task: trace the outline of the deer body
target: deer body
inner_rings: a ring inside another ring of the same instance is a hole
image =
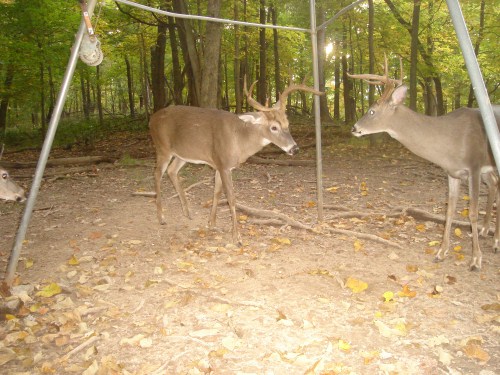
[[[232,234],[234,242],[241,242],[237,224],[231,171],[268,144],[273,143],[292,156],[299,148],[290,134],[284,105],[287,94],[294,90],[302,90],[322,94],[317,91],[302,85],[294,85],[285,90],[274,107],[266,107],[259,104],[251,98],[252,84],[249,95],[246,91],[246,82],[244,89],[250,104],[260,111],[238,115],[221,110],[184,106],[173,106],[159,110],[150,119],[150,131],[156,150],[157,159],[155,173],[155,183],[157,214],[160,223],[165,224],[165,219],[162,212],[161,191],[161,178],[166,170],[179,196],[184,215],[190,217],[185,194],[180,184],[177,174],[186,163],[208,164],[215,169],[214,197],[209,222],[210,227],[215,225],[217,207],[222,191],[225,193],[232,217]]]
[[[449,192],[445,228],[441,247],[436,256],[437,261],[442,260],[449,248],[451,226],[459,194],[461,180],[468,179],[470,201],[469,214],[472,230],[472,260],[470,264],[470,270],[481,268],[482,254],[479,245],[477,224],[478,220],[478,204],[481,179],[488,185],[488,203],[481,234],[488,234],[493,203],[496,195],[497,202],[500,202],[498,185],[499,181],[494,160],[490,149],[480,113],[478,109],[462,108],[443,116],[433,117],[416,113],[403,105],[407,90],[405,85],[393,89],[369,109],[367,113],[355,124],[352,130],[353,135],[358,136],[382,132],[386,132],[417,155],[443,168],[448,175]],[[497,217],[494,247],[495,253],[499,247],[500,229],[500,221]],[[500,124],[500,106],[494,106],[495,116],[498,124]]]

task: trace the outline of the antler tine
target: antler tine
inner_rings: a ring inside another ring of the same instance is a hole
[[[395,79],[389,78],[388,67],[388,62],[387,57],[384,53],[384,66],[383,64],[384,71],[384,75],[366,74],[352,74],[346,73],[351,78],[362,79],[369,84],[376,85],[386,85],[391,83],[398,85],[396,86],[402,85],[403,81],[403,71],[402,60],[400,57],[400,79]]]
[[[317,95],[322,95],[325,93],[320,91],[319,91],[304,84],[295,84],[286,88],[280,95],[279,101],[280,105],[280,109],[284,111],[286,108],[286,100],[289,94],[294,91],[303,91],[310,92]]]
[[[250,91],[248,93],[247,88],[246,76],[245,74],[244,81],[244,85],[243,90],[245,95],[246,95],[248,103],[249,104],[255,109],[259,111],[270,111],[273,109],[268,107],[264,106],[254,99],[252,98],[252,94],[254,86],[258,81],[257,80],[252,83],[250,87]]]

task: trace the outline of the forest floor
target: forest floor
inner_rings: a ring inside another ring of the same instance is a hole
[[[216,230],[206,228],[213,186],[213,171],[207,166],[187,165],[181,173],[184,187],[200,182],[187,192],[193,220],[185,218],[168,177],[164,178],[163,190],[167,225],[158,225],[153,197],[133,196],[132,192],[153,190],[154,149],[146,133],[120,134],[98,142],[91,152],[75,146],[72,150],[52,150],[51,158],[106,154],[122,160],[116,163],[98,164],[86,171],[62,167],[47,168],[22,249],[12,297],[4,289],[1,303],[12,310],[3,310],[0,325],[0,373],[5,374],[470,374],[492,375],[500,373],[500,255],[492,252],[493,237],[481,238],[484,265],[480,271],[470,272],[471,242],[468,227],[453,228],[451,254],[441,263],[432,262],[442,236],[443,224],[405,216],[405,209],[414,208],[443,217],[446,209],[447,180],[445,173],[386,137],[370,148],[368,142],[326,129],[323,156],[324,220],[318,224],[315,166],[245,164],[233,172],[236,201],[248,207],[281,213],[304,225],[282,224],[238,211],[243,246],[231,244],[230,215],[226,205],[219,206]],[[3,278],[24,204],[0,203],[0,259]],[[311,127],[292,125],[292,133],[300,146],[313,142]],[[271,158],[314,160],[314,148],[304,148],[296,157],[275,153]],[[37,161],[37,151],[3,155],[5,160]],[[10,173],[28,189],[33,171],[17,169]],[[467,194],[464,188],[456,218],[466,222]],[[479,204],[485,209],[484,190]]]

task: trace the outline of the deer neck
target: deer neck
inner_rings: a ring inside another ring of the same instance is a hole
[[[414,153],[419,156],[440,166],[444,167],[442,157],[444,150],[451,147],[448,134],[443,134],[452,131],[446,123],[443,117],[437,117],[420,114],[404,106],[401,105],[396,108],[391,127],[387,131],[393,138],[397,140]]]

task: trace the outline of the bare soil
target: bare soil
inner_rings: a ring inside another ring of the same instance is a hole
[[[376,145],[335,134],[328,128],[324,135],[328,142],[323,148],[324,219],[318,224],[315,167],[245,164],[233,173],[237,202],[249,207],[282,213],[312,229],[303,229],[239,212],[243,247],[231,243],[229,212],[226,205],[219,206],[217,229],[207,229],[212,189],[213,170],[205,166],[188,165],[181,173],[184,187],[206,180],[187,192],[193,220],[184,217],[170,181],[165,176],[163,192],[168,223],[162,227],[157,221],[153,197],[133,196],[134,191],[153,191],[154,150],[146,134],[122,134],[96,144],[96,150],[54,150],[51,157],[112,154],[131,156],[113,164],[99,164],[84,172],[61,167],[47,169],[22,250],[13,297],[2,296],[2,302],[17,306],[9,313],[3,312],[0,324],[0,372],[4,374],[480,374],[500,374],[500,291],[499,287],[500,255],[492,252],[492,236],[482,238],[483,264],[481,272],[468,271],[471,247],[469,229],[455,230],[449,255],[443,263],[433,263],[444,225],[431,221],[420,221],[403,214],[404,208],[416,208],[443,216],[446,208],[447,181],[444,171],[413,155],[386,137]],[[3,276],[24,205],[1,202],[0,233],[1,271]],[[299,147],[313,141],[311,127],[293,127]],[[5,160],[37,160],[37,152],[4,155]],[[466,220],[467,195],[465,188],[456,219]],[[306,148],[294,158],[314,160],[314,148]],[[18,170],[11,173],[28,188],[30,181],[21,176],[34,171]],[[271,156],[285,161],[292,157],[277,153]]]

